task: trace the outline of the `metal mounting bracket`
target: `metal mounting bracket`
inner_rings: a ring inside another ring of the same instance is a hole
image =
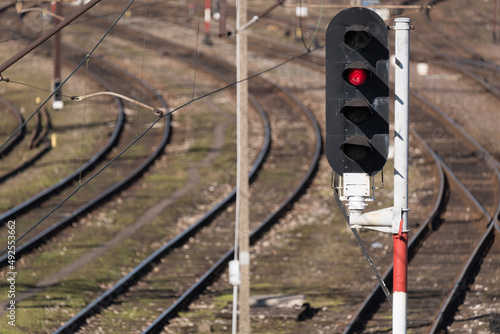
[[[390,207],[370,212],[364,213],[354,210],[350,210],[350,219],[349,223],[352,228],[365,228],[375,230],[386,233],[392,233],[394,212],[393,207]]]

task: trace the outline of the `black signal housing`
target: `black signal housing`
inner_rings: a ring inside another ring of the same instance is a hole
[[[340,12],[331,21],[326,32],[326,156],[331,166],[337,174],[352,173],[365,173],[373,176],[380,171],[387,161],[389,136],[389,65],[388,30],[383,20],[374,11],[364,8],[350,8]]]

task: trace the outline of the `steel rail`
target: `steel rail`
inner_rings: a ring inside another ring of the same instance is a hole
[[[432,49],[434,53],[433,56],[438,55],[438,57],[445,59],[452,63],[451,65],[448,63],[440,63],[441,66],[452,67],[477,81],[486,88],[486,89],[500,98],[500,90],[496,87],[492,85],[482,77],[467,70],[461,65],[465,63],[472,66],[491,69],[495,71],[500,71],[500,66],[499,66],[484,59],[482,55],[476,52],[469,46],[465,44],[460,40],[443,31],[431,18],[429,13],[429,9],[425,9],[422,14],[427,23],[433,27],[433,31],[437,32],[471,55],[473,59],[466,59],[449,55],[440,51],[430,43],[419,37],[418,33],[414,32],[415,36],[421,40],[428,48]],[[438,3],[444,0],[434,0],[429,3],[433,6]]]
[[[479,83],[487,90],[491,93],[500,98],[500,89],[491,84],[481,76],[472,72],[461,65],[467,62],[464,59],[455,57],[448,56],[441,53],[436,56],[445,60],[434,60],[433,62],[443,67],[451,68],[456,71],[458,71],[471,78]],[[429,47],[433,47],[431,45],[422,39],[421,38],[421,42],[425,44]],[[484,61],[481,67],[486,68]],[[417,34],[416,38],[420,38]],[[479,65],[471,65],[474,66],[481,66]],[[496,68],[495,71],[499,71]]]
[[[16,249],[16,257],[20,258],[42,243],[46,240],[62,230],[78,217],[84,214],[99,205],[105,200],[134,181],[138,177],[151,165],[162,152],[168,141],[170,134],[170,127],[171,117],[167,115],[166,120],[165,130],[160,144],[154,152],[138,167],[129,175],[88,202],[73,212],[68,216],[46,229],[28,241],[24,243]],[[0,267],[6,266],[8,263],[8,256],[5,255],[0,258]]]
[[[28,142],[28,148],[33,148],[33,141],[39,136],[41,127],[41,120],[40,113],[42,112],[46,112],[46,109],[41,107],[40,112],[36,113],[34,119],[34,123],[35,123]]]
[[[498,70],[498,66],[488,64],[488,63],[476,61],[470,61],[472,65],[491,68],[494,70]],[[499,211],[498,209],[495,215],[497,218],[493,222],[493,226],[496,228],[497,232],[500,232],[500,224],[498,223]],[[373,291],[373,293],[379,292],[381,296],[379,298],[384,301],[384,297],[381,289],[378,285]],[[493,158],[489,161],[489,164],[496,163],[498,169],[500,166],[500,162],[496,161],[492,162]],[[385,276],[389,275],[389,280],[392,280],[392,267]],[[412,252],[411,248],[418,243],[413,243],[413,240],[411,240],[409,252]],[[466,60],[460,59],[454,59],[455,61],[459,61],[462,63],[466,62]],[[485,87],[491,91],[498,91],[490,88],[492,87]],[[485,84],[484,80],[479,80],[483,85]],[[467,73],[470,76],[474,78],[475,75]],[[444,169],[440,168],[440,173],[443,174],[443,170]],[[364,303],[369,303],[369,297]],[[428,225],[428,229],[430,230],[431,225]],[[463,66],[459,68],[463,71]],[[367,308],[370,306],[366,304]],[[425,226],[421,227],[425,229]],[[474,263],[474,260],[470,262]],[[491,229],[491,226],[488,228]]]
[[[463,291],[462,287],[466,286],[475,272],[473,267],[486,250],[493,237],[493,219],[484,208],[454,174],[441,158],[426,144],[425,145],[440,167],[440,174],[445,171],[449,179],[459,186],[460,190],[465,193],[472,204],[482,211],[489,221],[487,230],[478,243],[454,284],[452,289],[437,315],[431,333],[437,333],[445,327],[451,313],[456,305],[457,299]],[[353,318],[343,334],[354,333],[362,327],[364,323],[370,316],[372,310],[376,308],[384,299],[382,294],[380,285],[377,284]],[[418,246],[431,231],[432,223],[440,212],[438,202],[437,201],[432,214],[417,232],[410,242],[408,252],[410,259],[415,254]],[[384,279],[389,287],[392,285],[392,265],[384,275]],[[412,134],[420,140],[418,141],[424,141],[416,131],[412,129]],[[442,193],[439,200],[442,201]]]
[[[365,300],[362,306],[353,317],[348,327],[343,333],[353,333],[355,329],[360,327],[365,322],[372,310],[378,304],[377,300],[381,301],[385,300],[382,290],[379,283]],[[478,245],[475,252],[471,255],[471,259],[477,254],[482,253],[478,250],[483,249],[484,253],[484,244],[489,240],[492,228],[490,226]],[[488,90],[496,93],[498,90],[491,87],[484,80],[480,80],[477,76],[469,72],[465,73],[475,79],[485,86]],[[413,249],[418,247],[417,236],[410,241],[408,252],[410,256],[416,251]],[[384,279],[392,285],[392,266],[384,275]],[[428,234],[432,229],[431,224],[424,225],[419,229],[418,234],[425,233],[423,230],[428,230]],[[484,62],[477,64],[473,63],[473,65],[484,67],[490,67],[497,71],[497,67]],[[496,171],[498,175],[498,167],[500,167],[500,162],[495,161],[493,157],[489,157],[488,159],[490,166],[496,163],[497,167]],[[470,269],[466,265],[460,276],[466,278],[468,277]],[[499,233],[500,231],[500,225],[498,222],[498,218],[497,218],[491,223]],[[460,128],[460,131],[477,146],[477,142],[467,134],[464,130]],[[441,312],[446,313],[446,307],[444,304]],[[446,114],[442,113],[443,116],[454,123]],[[455,61],[466,62],[462,59],[452,59]],[[500,205],[495,216],[499,217]],[[469,264],[474,263],[475,260],[469,260]],[[443,168],[440,168],[440,174],[443,174]],[[462,66],[459,70],[465,71]],[[459,282],[456,286],[461,286]],[[453,298],[449,298],[448,300],[453,300]],[[490,156],[489,152],[485,153]],[[453,293],[449,295],[453,297]]]
[[[39,125],[40,127],[42,119],[38,121],[37,131],[34,134],[30,139],[28,146],[31,148],[37,147],[40,143],[41,141],[45,139],[49,132],[50,126],[50,120],[48,112],[46,108],[42,108],[40,112],[41,112],[44,125],[40,132]],[[38,118],[40,113],[38,113],[37,112]]]
[[[13,1],[12,2],[5,4],[4,5],[0,7],[0,13],[1,13],[10,8],[10,7],[14,7],[16,3],[17,2]]]
[[[8,154],[14,147],[23,137],[25,134],[25,129],[23,126],[23,129],[17,133],[8,144],[1,148],[0,149],[0,158],[1,158]],[[6,100],[2,98],[0,98],[0,104],[4,105],[14,116],[16,120],[17,124],[16,128],[17,128],[23,124],[23,120],[22,116],[20,112],[16,107]]]
[[[450,38],[448,34],[446,34],[434,23],[430,17],[428,10],[425,10],[423,15],[430,25],[434,26],[434,29],[471,54],[476,58],[482,59],[480,61],[473,59],[466,59],[450,56],[439,51],[432,45],[422,40],[426,45],[437,53],[439,57],[448,60],[448,62],[438,62],[439,65],[450,68],[456,71],[459,71],[481,84],[484,88],[497,97],[500,98],[500,90],[491,84],[481,76],[474,73],[464,68],[461,64],[468,63],[470,65],[483,68],[489,68],[495,71],[499,71],[500,66],[484,60],[482,56],[470,50],[471,48],[454,38]],[[443,111],[432,104],[427,103],[426,99],[420,96],[417,92],[413,91],[412,93],[429,106],[438,115],[459,130],[462,136],[464,137],[486,156],[488,162],[500,179],[500,162],[497,160],[483,147],[459,125],[449,116]],[[498,218],[500,215],[500,202],[494,215]],[[430,2],[434,5],[444,0],[434,0]]]
[[[253,230],[250,234],[250,244],[254,244],[273,224],[280,216],[286,212],[292,203],[298,199],[300,195],[306,188],[314,176],[317,169],[322,147],[322,141],[320,129],[316,119],[310,110],[288,90],[273,83],[277,87],[296,103],[297,103],[306,115],[314,129],[316,137],[315,153],[311,163],[306,173],[299,184],[288,198],[287,198],[280,204],[279,208],[265,218],[260,225]],[[192,286],[172,305],[149,325],[141,334],[152,333],[159,333],[167,322],[174,317],[192,300],[202,293],[205,288],[214,280],[218,274],[224,270],[228,263],[234,256],[234,246],[220,259]]]
[[[54,185],[48,188],[0,216],[1,226],[5,225],[8,220],[16,216],[23,213],[35,206],[40,202],[47,199],[45,197],[55,194],[78,178],[80,174],[80,170],[77,170],[68,176]],[[115,144],[118,140],[121,131],[125,121],[125,114],[123,106],[120,100],[116,99],[119,106],[119,116],[114,130],[112,135],[105,146],[86,163],[82,167],[82,171],[87,171],[100,161]],[[74,219],[76,216],[74,211],[71,215],[47,229],[28,241],[24,243],[16,248],[16,256],[20,257],[28,251],[32,249],[35,241],[44,239],[49,230],[54,231],[60,228],[55,226],[63,225],[69,222],[68,217]],[[7,265],[8,256],[5,254],[0,259],[0,268]]]
[[[38,151],[29,158],[1,175],[0,176],[0,183],[4,182],[9,178],[20,172],[26,168],[31,165],[37,160],[50,151],[52,147],[50,142],[46,142]]]
[[[363,5],[355,7],[374,9],[418,9],[416,10],[424,9],[428,10],[434,8],[429,4],[427,5],[371,5],[365,6]],[[339,5],[331,4],[318,4],[304,3],[302,6],[312,8],[322,8],[343,9],[353,7],[352,5],[344,4],[346,5],[338,4]],[[282,6],[292,8],[299,6],[299,3],[295,4],[286,4]]]
[[[54,333],[72,333],[78,329],[83,322],[101,309],[106,307],[113,302],[114,299],[125,291],[141,277],[147,273],[153,265],[167,255],[175,248],[182,246],[193,235],[202,228],[206,226],[236,198],[236,189],[232,189],[231,193],[214,206],[201,218],[159,248],[121,279],[112,287],[103,293],[62,326],[57,329]],[[262,167],[270,148],[271,142],[270,125],[269,120],[263,109],[252,95],[249,96],[250,101],[258,111],[264,124],[265,132],[265,139],[263,145],[257,158],[249,172],[249,179],[251,180],[255,177],[258,170]]]

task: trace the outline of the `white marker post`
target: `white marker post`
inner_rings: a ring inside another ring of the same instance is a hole
[[[398,18],[394,20],[395,40],[395,125],[394,160],[394,210],[401,209],[401,222],[394,222],[392,227],[394,251],[393,260],[393,334],[402,334],[407,332],[407,257],[408,235],[408,175],[409,121],[409,34],[411,27],[409,18]]]
[[[210,31],[211,11],[211,0],[205,0],[204,20],[204,28],[205,38],[203,42],[206,45],[212,45],[212,43],[210,39]]]

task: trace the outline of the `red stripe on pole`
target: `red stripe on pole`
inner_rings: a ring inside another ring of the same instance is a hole
[[[393,235],[393,248],[394,246],[393,255],[393,292],[407,292],[407,253],[408,237],[408,233],[402,232],[397,235]]]
[[[211,9],[211,5],[210,0],[205,0],[205,8],[204,21],[205,25],[204,30],[205,30],[205,34],[209,34],[210,30]]]

